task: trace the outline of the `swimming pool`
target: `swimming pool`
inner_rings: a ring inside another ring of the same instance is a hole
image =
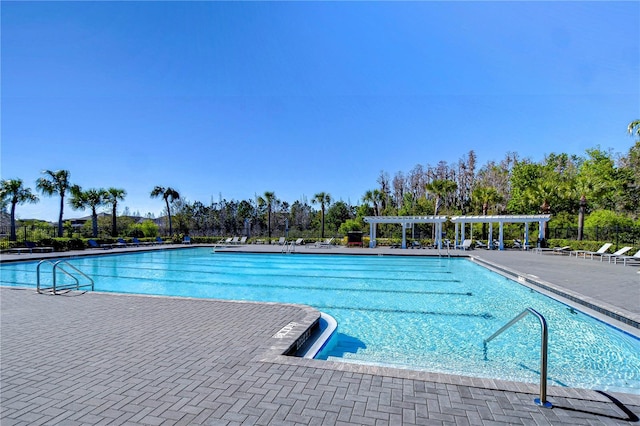
[[[297,303],[310,305],[335,317],[339,324],[337,339],[320,355],[323,359],[390,366],[472,376],[538,383],[540,332],[535,318],[526,318],[491,342],[485,358],[482,341],[529,306],[545,316],[549,325],[549,379],[551,384],[640,394],[640,340],[464,259],[381,256],[300,255],[220,253],[212,254],[211,249],[193,248],[68,259],[71,263],[92,277],[98,291]],[[0,276],[3,285],[35,286],[35,261],[0,265]]]

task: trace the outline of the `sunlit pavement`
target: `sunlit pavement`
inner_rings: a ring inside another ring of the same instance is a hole
[[[371,366],[295,358],[282,355],[319,316],[313,308],[295,305],[108,294],[96,292],[58,296],[38,295],[34,290],[11,289],[1,288],[0,358],[1,376],[0,403],[2,425],[33,424],[351,424],[357,425],[438,424],[546,424],[555,425],[596,424],[632,424],[640,413],[640,396],[555,387],[548,390],[553,409],[540,408],[533,403],[539,388],[534,385]],[[467,253],[451,252],[447,255],[470,255],[510,272],[557,288],[637,318],[640,303],[640,277],[637,266],[610,265],[599,261],[513,251],[495,252],[474,250]],[[439,255],[433,250],[334,248],[313,248],[296,246],[296,253],[403,255]],[[221,250],[240,250],[281,252],[281,247],[254,245]],[[69,255],[108,254],[122,249],[65,253]],[[2,255],[2,261],[33,258],[34,255]]]

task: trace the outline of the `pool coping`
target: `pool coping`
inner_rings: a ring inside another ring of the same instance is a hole
[[[542,291],[554,299],[561,298],[560,302],[576,307],[581,310],[587,309],[592,312],[587,313],[606,323],[622,330],[640,339],[640,316],[631,312],[604,302],[596,300],[588,296],[581,294],[572,291],[536,277],[532,276],[475,256],[469,256],[470,260],[479,264],[484,267],[537,291]]]

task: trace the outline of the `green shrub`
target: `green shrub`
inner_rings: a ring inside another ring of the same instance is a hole
[[[633,226],[633,220],[626,216],[617,214],[614,212],[607,210],[598,210],[591,213],[585,220],[584,226],[587,228],[598,227],[629,227]]]

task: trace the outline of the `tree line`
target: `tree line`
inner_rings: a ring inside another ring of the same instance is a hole
[[[273,230],[324,238],[326,229],[333,234],[344,234],[349,231],[368,229],[362,218],[373,215],[552,214],[552,224],[556,226],[577,226],[579,240],[586,222],[602,226],[640,226],[640,120],[635,120],[628,125],[628,133],[637,140],[626,153],[618,154],[596,147],[587,150],[584,156],[563,153],[546,155],[539,163],[520,156],[515,152],[507,152],[501,161],[490,161],[478,168],[475,152],[471,150],[456,163],[438,162],[435,166],[418,164],[407,172],[398,171],[392,177],[384,170],[379,173],[375,188],[365,191],[358,205],[350,205],[341,200],[334,201],[329,192],[317,192],[310,201],[304,198],[291,203],[278,199],[274,191],[265,191],[262,195],[242,201],[220,199],[207,205],[199,201],[190,202],[182,197],[177,189],[167,186],[155,186],[150,192],[150,197],[163,199],[168,235],[176,233],[207,236],[244,234],[272,236]],[[65,199],[74,210],[91,210],[92,222],[91,236],[98,236],[98,209],[107,207],[110,211],[110,235],[115,238],[125,232],[117,226],[118,204],[126,199],[126,190],[121,188],[84,188],[71,183],[69,170],[45,170],[35,184],[36,190],[44,196],[60,196],[60,206],[57,234],[61,238],[63,231]],[[39,198],[21,179],[3,179],[0,183],[0,196],[3,211],[10,207],[11,232],[10,239],[16,241],[16,205],[38,202]],[[382,227],[380,235],[393,230]]]

